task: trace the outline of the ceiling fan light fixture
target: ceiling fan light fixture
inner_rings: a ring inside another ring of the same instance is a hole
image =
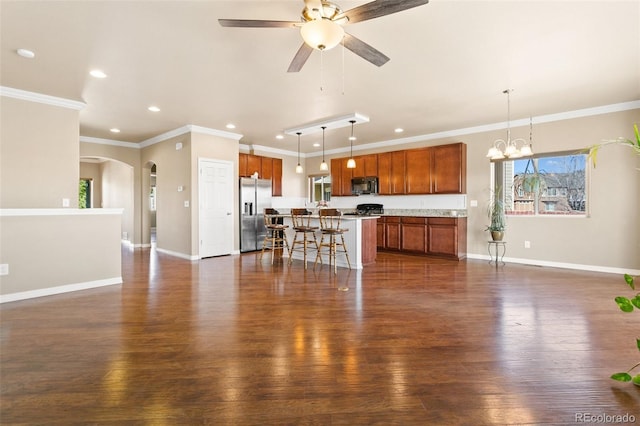
[[[318,19],[307,22],[302,26],[300,31],[303,39],[306,44],[311,47],[318,50],[330,50],[339,44],[342,40],[344,36],[344,30],[341,26],[330,20],[322,18],[324,19]]]

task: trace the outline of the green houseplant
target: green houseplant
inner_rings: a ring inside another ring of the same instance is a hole
[[[621,311],[628,313],[634,311],[634,307],[638,310],[640,310],[640,293],[638,293],[630,299],[624,296],[619,296],[614,299]],[[624,372],[619,372],[612,375],[611,378],[615,380],[626,382],[630,381],[640,387],[640,374],[633,376],[630,373],[638,367],[640,367],[640,362],[639,362]],[[625,273],[624,278],[626,283],[630,286],[632,290],[635,290],[634,277]],[[640,352],[640,338],[636,338],[636,346]]]
[[[506,225],[506,221],[505,206],[501,188],[496,188],[489,203],[487,212],[490,223],[486,228],[486,230],[490,231],[493,241],[501,241],[503,238]]]
[[[590,146],[588,156],[591,161],[594,169],[596,165],[597,154],[600,148],[607,145],[614,144],[620,144],[632,148],[635,154],[640,155],[640,134],[637,123],[634,126],[635,141],[630,139],[620,138],[613,140],[606,141],[601,144]],[[634,311],[634,307],[640,311],[640,292],[633,297],[630,299],[624,296],[619,296],[614,299],[619,308],[624,312],[629,313]],[[632,377],[631,372],[640,366],[640,361],[625,372],[614,373],[611,377],[614,380],[625,382],[631,382],[640,387],[640,373]],[[625,281],[633,291],[635,290],[634,277],[626,273],[624,276]],[[636,346],[640,352],[640,338],[636,338]]]

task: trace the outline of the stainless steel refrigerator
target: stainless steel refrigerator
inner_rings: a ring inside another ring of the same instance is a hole
[[[240,178],[240,210],[241,214],[240,227],[240,251],[243,252],[253,251],[262,249],[266,231],[264,224],[264,208],[271,208],[272,190],[272,185],[271,180],[264,179]]]

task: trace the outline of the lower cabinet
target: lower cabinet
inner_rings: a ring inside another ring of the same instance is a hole
[[[459,259],[466,257],[467,244],[466,237],[466,218],[421,217],[395,216],[384,216],[377,220],[377,248],[383,250]]]

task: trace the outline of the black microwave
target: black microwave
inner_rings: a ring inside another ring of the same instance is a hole
[[[351,191],[353,195],[368,194],[377,194],[378,190],[378,177],[357,177],[351,179]]]

